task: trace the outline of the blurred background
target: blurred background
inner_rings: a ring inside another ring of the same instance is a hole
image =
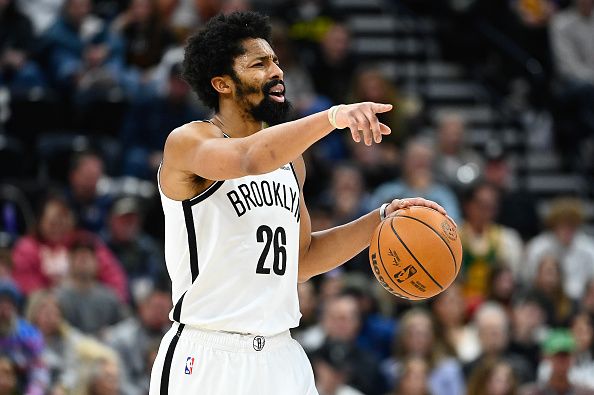
[[[179,76],[185,38],[217,13],[252,9],[272,16],[273,45],[284,71],[288,96],[296,118],[329,108],[333,104],[372,100],[396,105],[380,119],[392,128],[392,135],[372,147],[352,143],[349,133],[333,132],[304,154],[309,175],[304,191],[315,231],[344,223],[396,197],[422,196],[442,204],[457,222],[464,247],[464,264],[456,283],[431,301],[411,303],[388,294],[372,276],[365,251],[342,267],[298,285],[303,320],[293,334],[310,354],[320,395],[447,395],[594,394],[593,325],[594,309],[594,0],[55,0],[0,0],[0,394],[147,394],[150,369],[162,335],[169,327],[170,285],[163,258],[163,221],[155,177],[166,135],[182,123],[211,116]]]

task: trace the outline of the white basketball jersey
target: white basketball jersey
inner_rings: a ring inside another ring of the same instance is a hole
[[[177,322],[209,330],[272,335],[297,326],[300,318],[297,290],[300,209],[299,205],[300,189],[292,163],[269,173],[216,182],[205,191],[191,199],[178,201],[166,197],[159,186],[165,221],[165,255],[167,268],[172,282],[172,294],[174,305],[169,317]]]

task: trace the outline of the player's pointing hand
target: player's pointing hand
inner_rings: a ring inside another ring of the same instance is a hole
[[[368,147],[373,142],[380,143],[383,135],[387,135],[391,133],[390,128],[379,121],[376,114],[389,111],[394,107],[390,104],[385,104],[370,102],[357,103],[345,105],[339,105],[331,108],[328,113],[331,125],[339,129],[347,127],[350,129],[354,142],[361,142],[361,134],[365,143]]]

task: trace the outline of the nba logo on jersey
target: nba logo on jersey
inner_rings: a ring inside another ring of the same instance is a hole
[[[194,357],[187,357],[185,368],[185,374],[189,375],[192,374],[194,362]]]

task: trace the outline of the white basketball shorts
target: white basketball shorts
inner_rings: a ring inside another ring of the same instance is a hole
[[[292,338],[289,331],[272,336],[259,336],[200,330],[180,324],[174,323],[161,342],[152,370],[149,395],[299,395],[318,395],[310,362],[300,344]]]

